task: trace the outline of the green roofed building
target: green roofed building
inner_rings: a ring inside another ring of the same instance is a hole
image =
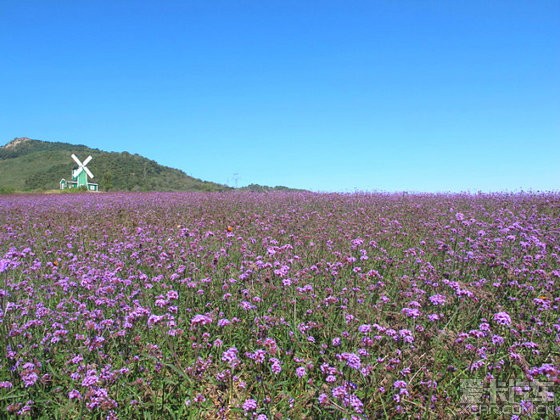
[[[65,189],[85,187],[89,191],[98,191],[98,184],[96,183],[88,182],[88,175],[90,178],[94,178],[94,176],[90,170],[85,166],[92,160],[92,156],[88,156],[83,163],[79,160],[75,154],[70,155],[77,165],[78,166],[73,168],[72,173],[72,180],[65,180],[64,178],[60,180],[60,189]]]

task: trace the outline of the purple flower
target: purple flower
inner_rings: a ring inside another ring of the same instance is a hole
[[[252,399],[247,399],[243,404],[242,408],[247,412],[256,410],[257,406],[257,404],[256,400]]]
[[[407,384],[406,382],[401,380],[396,380],[393,385],[394,387],[399,389],[403,389],[407,388]]]
[[[280,362],[277,358],[270,358],[269,361],[271,364],[271,369],[274,374],[279,374],[282,370],[282,368]]]
[[[28,387],[34,385],[37,381],[39,377],[35,371],[26,371],[21,374],[21,378],[27,388]]]
[[[301,378],[307,374],[305,367],[298,367],[296,370],[296,376],[299,378]]]
[[[17,414],[21,416],[28,415],[26,414],[31,412],[34,401],[30,400],[28,401],[27,401],[25,405],[19,410]]]
[[[470,371],[475,371],[481,368],[485,363],[483,359],[481,359],[477,361],[471,363],[470,368],[469,366]]]
[[[408,317],[415,318],[419,317],[420,316],[420,312],[418,309],[414,308],[403,308],[401,312]]]
[[[198,325],[204,325],[208,324],[212,322],[212,320],[209,316],[198,314],[191,319],[191,328],[192,328]]]
[[[84,356],[78,355],[71,359],[71,360],[73,364],[77,364],[81,362],[82,360],[83,362],[83,357]]]
[[[407,329],[402,329],[400,330],[399,331],[399,335],[402,339],[403,341],[407,343],[411,343],[414,342],[414,337],[411,331]]]
[[[349,403],[352,408],[358,413],[363,413],[363,402],[355,395],[350,395],[348,399],[349,399]]]
[[[171,300],[175,300],[178,299],[179,296],[177,291],[173,290],[171,290],[167,292],[167,299]]]
[[[234,368],[240,364],[238,357],[237,359],[238,350],[234,347],[232,347],[222,353],[222,360],[226,362],[230,365],[230,367]]]
[[[256,309],[256,306],[247,301],[243,301],[241,302],[240,302],[239,306],[243,309],[247,311],[249,310]]]
[[[444,305],[446,302],[446,295],[436,294],[431,296],[430,295],[429,299],[432,304],[437,306],[440,305]]]
[[[265,361],[266,351],[262,349],[257,349],[254,353],[246,352],[245,356],[253,360],[257,363],[261,364]]]
[[[95,384],[98,383],[99,379],[97,375],[93,374],[87,374],[89,375],[85,377],[82,382],[82,386],[87,387]]]
[[[359,370],[361,366],[361,361],[359,356],[353,353],[343,353],[336,356],[341,360],[345,361],[348,366],[353,369]]]
[[[358,331],[361,333],[366,334],[370,332],[371,330],[371,325],[369,324],[363,324],[358,327]]]
[[[81,398],[81,393],[77,390],[74,389],[68,393],[68,398],[71,399],[76,399],[80,400]]]
[[[337,386],[339,387],[335,387],[332,391],[332,395],[337,398],[343,398],[347,396],[348,394],[348,392],[346,386]]]
[[[532,413],[534,410],[534,406],[532,402],[530,401],[522,400],[520,403],[521,409],[522,407],[523,412],[528,413]]]
[[[231,324],[231,321],[227,319],[223,318],[225,319],[222,319],[218,320],[218,326],[220,327],[224,327]]]
[[[498,335],[493,335],[492,338],[492,343],[496,345],[500,345],[504,343],[504,338]]]
[[[507,326],[511,325],[511,319],[509,315],[505,312],[499,312],[495,314],[493,318],[495,322],[501,325]]]

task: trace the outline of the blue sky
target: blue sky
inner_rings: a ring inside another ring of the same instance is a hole
[[[105,150],[138,153],[196,177],[221,183],[284,185],[319,191],[479,191],[558,190],[560,185],[560,1],[356,1],[228,0],[168,1],[2,0],[0,7],[0,145],[20,136],[52,141],[78,143]]]

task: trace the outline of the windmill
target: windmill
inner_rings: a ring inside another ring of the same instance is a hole
[[[94,183],[88,182],[88,175],[90,178],[94,178],[93,173],[88,169],[86,165],[92,160],[92,155],[88,156],[82,163],[79,159],[75,154],[72,154],[71,157],[77,165],[77,167],[74,167],[72,171],[72,180],[67,181],[63,178],[60,182],[60,189],[85,187],[88,191],[98,191],[98,184]]]

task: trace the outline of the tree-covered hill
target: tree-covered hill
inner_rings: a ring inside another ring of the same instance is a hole
[[[62,178],[71,180],[71,173],[74,163],[70,157],[73,152],[83,161],[90,154],[93,159],[87,166],[95,176],[92,182],[98,182],[101,191],[224,191],[232,188],[223,185],[194,178],[177,169],[170,168],[136,154],[125,152],[107,152],[82,145],[76,145],[59,142],[49,142],[24,138],[17,138],[0,148],[0,191],[45,191],[59,188],[59,182]]]

